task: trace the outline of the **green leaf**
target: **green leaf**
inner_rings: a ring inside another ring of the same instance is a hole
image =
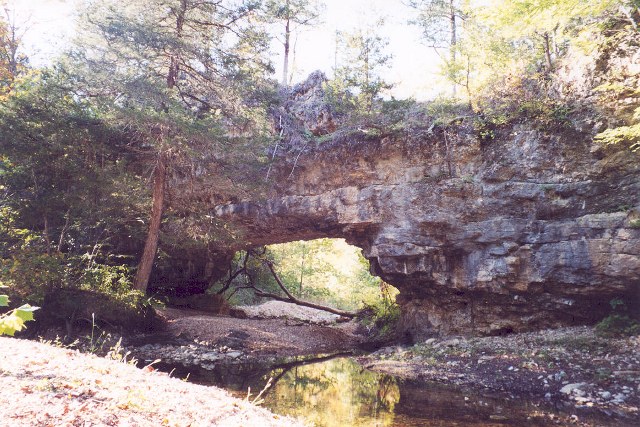
[[[9,300],[8,296],[6,295],[0,295],[0,307],[4,307],[8,306]]]
[[[33,307],[27,304],[15,309],[15,316],[16,316],[22,320],[23,322],[30,321],[34,320],[33,311],[34,311],[38,309],[38,307]]]
[[[15,310],[7,316],[1,319],[0,320],[0,334],[5,334],[13,336],[16,331],[21,331],[24,327],[24,322],[21,318],[17,316]]]
[[[0,336],[2,335],[6,335],[13,336],[15,332],[15,330],[9,328],[4,326],[4,323],[1,319],[0,322]]]
[[[17,310],[29,311],[32,312],[37,310],[41,308],[40,307],[34,306],[32,306],[28,304],[25,304],[17,308]]]

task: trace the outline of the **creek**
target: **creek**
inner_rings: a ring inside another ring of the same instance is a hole
[[[376,426],[443,426],[475,426],[480,427],[512,425],[523,426],[543,426],[563,424],[560,420],[571,419],[571,412],[557,411],[558,408],[541,408],[538,404],[504,396],[481,395],[443,385],[414,380],[403,380],[396,377],[364,369],[354,358],[345,355],[283,360],[274,364],[249,363],[219,364],[213,369],[203,369],[196,366],[174,370],[174,376],[183,376],[188,372],[190,381],[201,384],[218,386],[228,390],[237,397],[245,398],[250,390],[249,400],[253,402],[259,396],[260,404],[275,413],[301,418],[308,423],[319,427]]]

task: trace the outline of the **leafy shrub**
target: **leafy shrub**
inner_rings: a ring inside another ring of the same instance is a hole
[[[7,288],[7,293],[15,300],[33,303],[43,307],[39,322],[43,327],[64,322],[70,332],[76,320],[89,319],[95,313],[95,318],[106,323],[130,328],[147,316],[149,302],[141,292],[132,289],[130,268],[126,266],[101,263],[97,253],[81,255],[70,253],[63,253],[50,247],[42,236],[30,230],[19,227],[16,220],[17,216],[10,207],[0,207],[0,279]],[[25,305],[3,316],[3,323],[10,322],[11,329],[20,330],[24,322],[32,319],[31,306]]]
[[[374,300],[370,303],[366,304],[364,308],[361,312],[362,323],[369,331],[379,338],[385,338],[392,334],[395,329],[396,324],[399,319],[401,314],[399,305],[395,301],[395,295],[399,292],[390,285],[383,282],[381,286],[382,294],[382,298]]]
[[[599,335],[611,337],[614,336],[628,336],[640,334],[640,323],[636,320],[630,317],[627,313],[627,307],[624,301],[618,297],[609,302],[612,308],[612,313],[596,325],[595,329]]]
[[[130,268],[122,265],[115,265],[95,264],[82,271],[80,279],[80,289],[101,293],[125,304],[130,307],[136,307],[142,302],[144,295],[142,292],[132,289],[131,276]]]
[[[10,289],[12,297],[21,300],[28,299],[33,302],[40,303],[44,299],[44,295],[50,290],[61,285],[64,274],[64,267],[62,254],[57,253],[51,254],[46,250],[45,244],[38,234],[26,229],[21,228],[16,225],[16,213],[4,205],[0,210],[0,280]]]
[[[628,336],[640,334],[640,323],[627,315],[615,314],[611,314],[596,325],[596,332],[603,336]]]
[[[621,143],[624,144],[628,144],[631,151],[636,152],[640,152],[640,122],[629,126],[624,126],[608,129],[596,135],[594,139],[595,141],[604,145],[613,145]],[[636,116],[640,118],[640,107]]]
[[[481,118],[477,126],[482,131],[487,128],[497,127],[526,119],[535,123],[538,128],[545,129],[552,127],[564,127],[570,124],[569,116],[571,112],[571,106],[554,94],[550,87],[550,81],[547,75],[539,73],[532,73],[522,76],[506,76],[491,82],[477,100],[477,108],[480,112]],[[491,135],[481,135],[485,139],[490,139]]]

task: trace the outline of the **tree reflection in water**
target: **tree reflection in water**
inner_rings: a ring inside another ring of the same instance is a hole
[[[576,410],[573,406],[566,408],[543,406],[538,402],[511,398],[496,394],[478,394],[450,386],[415,380],[401,380],[391,376],[366,370],[352,358],[334,355],[322,357],[291,360],[274,365],[251,363],[220,364],[211,370],[185,368],[191,373],[190,380],[203,384],[211,384],[223,387],[233,392],[239,397],[246,397],[249,387],[254,396],[271,381],[270,387],[264,391],[262,405],[276,413],[301,418],[308,424],[320,427],[362,427],[366,426],[385,427],[411,427],[415,426],[446,427],[495,427],[508,425],[515,426],[548,426],[556,423],[558,416],[569,419]],[[614,425],[607,414],[593,413],[580,413],[580,419],[596,425]]]
[[[392,425],[394,408],[400,398],[400,392],[396,379],[390,376],[367,371],[354,361],[348,358],[337,358],[320,363],[298,366],[278,373],[274,379],[272,389],[266,394],[264,405],[276,412],[303,418],[307,421],[318,426],[385,426]]]

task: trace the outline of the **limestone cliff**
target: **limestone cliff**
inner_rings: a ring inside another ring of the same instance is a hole
[[[622,296],[636,311],[640,305],[640,156],[623,147],[600,147],[592,141],[601,124],[591,106],[570,116],[570,121],[546,128],[534,121],[520,120],[495,130],[494,138],[482,140],[473,128],[473,118],[464,118],[443,127],[429,122],[394,131],[372,124],[365,127],[336,128],[329,108],[300,108],[295,99],[312,104],[322,97],[317,74],[312,77],[314,84],[306,83],[294,89],[279,114],[309,131],[288,137],[296,142],[282,147],[269,172],[267,197],[218,205],[212,212],[227,222],[243,236],[231,249],[322,237],[341,237],[362,248],[372,267],[372,272],[399,289],[403,329],[416,340],[437,333],[493,334],[570,324],[594,323],[609,313],[609,300]],[[606,58],[614,64],[631,63],[626,69],[637,84],[640,55],[611,54]],[[595,84],[576,77],[564,68],[561,72],[572,77],[564,82],[563,90],[573,83],[594,89]]]
[[[234,250],[268,244],[323,237],[342,237],[361,248],[371,263],[373,273],[399,288],[403,316],[402,328],[415,339],[438,333],[494,334],[571,324],[594,323],[608,314],[611,298],[623,297],[634,311],[640,308],[640,158],[624,147],[602,147],[593,142],[594,134],[615,121],[617,104],[627,111],[639,103],[634,90],[598,111],[596,87],[602,85],[602,73],[608,70],[624,83],[637,86],[640,69],[637,34],[624,50],[616,45],[598,58],[596,69],[581,61],[582,71],[563,66],[558,72],[559,90],[582,98],[567,120],[543,126],[537,120],[520,119],[494,130],[493,138],[482,138],[474,128],[474,115],[469,111],[453,124],[439,126],[425,117],[423,122],[391,130],[376,124],[347,128],[335,122],[330,108],[322,106],[321,76],[315,73],[309,81],[293,89],[276,114],[276,132],[284,136],[268,174],[266,196],[223,204],[212,201],[212,216],[224,220],[241,237],[231,244],[227,241],[216,248],[222,260]],[[300,107],[300,103],[314,104],[313,108]]]
[[[541,132],[524,123],[510,128],[484,149],[475,136],[460,127],[456,144],[445,148],[444,135],[436,131],[418,140],[392,136],[371,138],[357,132],[340,140],[317,145],[300,156],[296,164],[287,161],[278,166],[273,196],[268,200],[218,206],[216,213],[243,228],[252,246],[319,237],[342,237],[363,249],[372,266],[372,271],[399,289],[405,329],[415,337],[433,333],[500,333],[566,324],[595,322],[607,314],[610,299],[621,296],[637,299],[640,277],[640,230],[631,226],[629,222],[640,217],[640,160],[623,150],[606,152],[593,147],[590,136],[567,130],[557,133]]]

